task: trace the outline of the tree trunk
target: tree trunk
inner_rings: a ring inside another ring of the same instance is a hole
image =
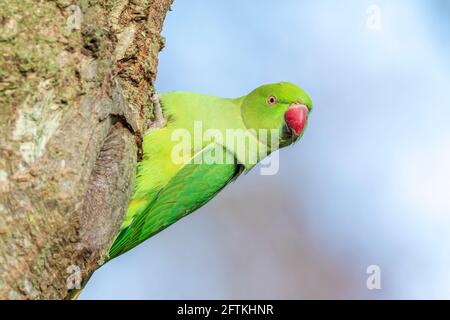
[[[141,136],[153,118],[151,98],[159,53],[165,43],[160,33],[164,18],[173,0],[8,0],[0,2],[0,182],[0,299],[66,298],[69,289],[75,288],[81,279],[86,279],[101,263],[120,225],[133,191],[136,164],[141,154]]]

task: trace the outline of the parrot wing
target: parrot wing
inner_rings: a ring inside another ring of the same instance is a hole
[[[218,145],[210,144],[199,152],[189,161],[184,164],[181,168],[158,193],[155,197],[143,211],[134,217],[130,225],[121,230],[111,246],[109,252],[109,258],[111,259],[129,250],[188,214],[194,211],[209,201],[223,188],[237,177],[244,169],[242,165],[236,163],[212,164],[207,164],[202,161],[198,161],[198,157],[204,160],[204,156],[212,153]],[[223,153],[230,153],[220,145],[219,148],[223,148]]]

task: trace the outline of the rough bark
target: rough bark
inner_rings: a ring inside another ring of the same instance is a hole
[[[151,96],[156,73],[158,54],[164,43],[160,33],[164,18],[173,0],[40,0],[5,0],[0,2],[0,166],[0,298],[21,299],[49,298],[64,299],[80,275],[84,280],[98,267],[119,227],[134,186],[135,167],[140,155],[141,135],[152,121],[152,105]]]

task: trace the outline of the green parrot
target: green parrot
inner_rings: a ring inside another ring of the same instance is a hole
[[[162,127],[150,129],[145,135],[143,141],[143,160],[138,164],[135,191],[120,229],[109,250],[109,259],[119,256],[197,209],[209,201],[221,190],[241,174],[249,170],[271,153],[296,141],[301,137],[307,124],[312,105],[311,99],[306,92],[288,81],[260,86],[243,97],[235,98],[224,98],[189,92],[168,92],[159,95],[160,107],[167,121]]]
[[[154,101],[157,107],[155,111],[158,121],[145,134],[143,140],[143,157],[137,168],[135,191],[119,231],[109,249],[109,254],[102,264],[126,252],[205,204],[227,185],[234,180],[242,173],[248,171],[274,151],[298,141],[305,129],[312,106],[311,100],[307,93],[299,87],[289,82],[262,85],[244,96],[237,98],[224,98],[189,92],[169,92],[161,94]],[[76,299],[83,288],[69,292],[67,299]]]

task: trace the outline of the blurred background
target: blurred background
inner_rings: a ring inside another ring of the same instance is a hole
[[[126,254],[110,262],[95,273],[80,298],[89,299],[210,299],[231,298],[262,299],[431,298],[450,298],[450,1],[326,1],[263,1],[259,0],[193,1],[174,0],[173,11],[167,15],[163,35],[167,38],[166,47],[161,53],[156,89],[161,92],[172,90],[193,91],[228,97],[238,97],[264,83],[291,81],[303,87],[313,99],[314,108],[306,134],[298,144],[280,151],[280,172],[273,176],[261,176],[259,170],[254,170],[228,187],[207,205]],[[367,267],[377,265],[381,272],[381,289],[369,290],[366,285]]]

